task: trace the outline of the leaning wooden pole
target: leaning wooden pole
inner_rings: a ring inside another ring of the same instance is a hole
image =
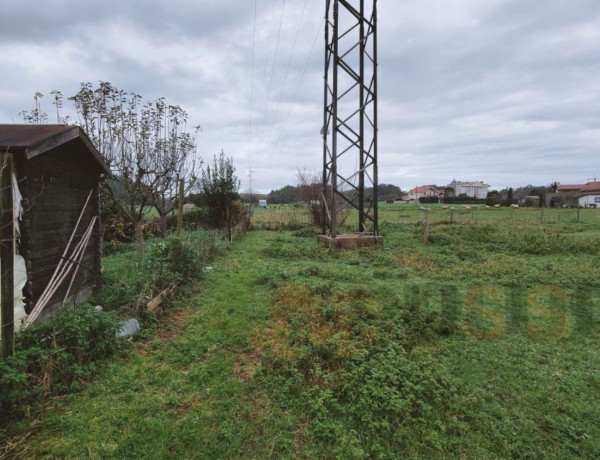
[[[0,175],[0,191],[1,195],[0,204],[0,262],[1,266],[0,273],[1,278],[0,285],[1,292],[0,296],[2,343],[2,360],[13,355],[14,351],[14,238],[13,211],[13,201],[12,184],[13,162],[12,154],[6,153],[3,159],[2,169]]]
[[[177,218],[176,237],[179,241],[181,239],[181,235],[183,224],[183,211],[184,189],[184,180],[180,178],[179,182],[178,201],[178,214]]]

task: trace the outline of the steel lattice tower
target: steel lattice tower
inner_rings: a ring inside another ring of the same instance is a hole
[[[356,209],[359,215],[358,233],[371,232],[378,236],[377,187],[378,183],[377,160],[377,15],[376,0],[326,0],[324,101],[323,140],[323,233],[333,237],[337,236],[340,211],[345,208]]]

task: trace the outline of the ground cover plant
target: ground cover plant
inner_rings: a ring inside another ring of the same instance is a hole
[[[92,379],[99,368],[106,364],[108,359],[128,348],[127,340],[117,340],[114,334],[121,329],[124,318],[137,318],[142,324],[142,336],[151,335],[156,323],[156,316],[140,307],[140,300],[148,300],[170,285],[178,285],[180,296],[190,289],[189,284],[198,280],[203,266],[211,262],[222,249],[216,232],[187,232],[180,242],[174,238],[162,239],[155,238],[146,241],[146,257],[142,263],[137,263],[134,245],[123,244],[112,248],[113,254],[103,259],[104,290],[89,302],[74,309],[66,307],[48,321],[36,323],[22,330],[16,335],[15,346],[16,354],[5,362],[0,362],[0,440],[4,437],[10,421],[18,421],[23,415],[37,411],[40,401],[52,396],[76,392]]]
[[[512,219],[508,209],[472,219],[432,221],[429,240],[425,245],[418,207],[382,209],[382,213],[408,213],[404,222],[392,217],[381,222],[384,247],[337,253],[317,247],[314,230],[251,231],[207,272],[201,289],[175,305],[177,322],[158,329],[158,336],[138,345],[126,361],[116,361],[80,394],[52,401],[52,408],[10,439],[11,455],[132,458],[141,456],[195,458],[370,458],[427,457],[475,458],[550,457],[571,458],[600,456],[600,406],[595,402],[599,384],[600,214],[588,209],[577,223],[572,209],[541,224],[539,209],[520,209]],[[34,427],[25,441],[19,443],[28,427]]]

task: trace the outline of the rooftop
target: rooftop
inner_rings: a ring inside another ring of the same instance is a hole
[[[429,190],[433,190],[437,192],[438,192],[438,189],[432,185],[424,185],[426,186],[421,186],[413,188],[411,191],[411,192],[416,193],[423,193]]]
[[[41,124],[0,124],[0,153],[8,151],[15,154],[24,154],[28,160],[73,140],[78,140],[83,143],[86,149],[91,155],[105,173],[110,174],[110,170],[93,144],[81,128],[77,126]]]
[[[79,127],[63,125],[27,125],[5,124],[0,126],[0,150],[22,151],[28,148],[36,147],[47,140],[79,129]]]

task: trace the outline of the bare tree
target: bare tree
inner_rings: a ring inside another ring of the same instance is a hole
[[[320,226],[322,221],[322,187],[320,173],[307,171],[304,167],[304,169],[298,169],[297,172],[298,187],[301,199],[307,207],[313,226]]]
[[[165,238],[167,231],[167,215],[176,207],[177,201],[178,185],[181,179],[185,183],[184,194],[188,192],[195,187],[198,179],[198,170],[202,162],[196,158],[196,134],[201,130],[199,126],[194,127],[193,133],[187,132],[187,113],[178,106],[167,106],[162,99],[157,102],[157,107],[164,117],[163,132],[159,137],[158,148],[156,154],[157,168],[166,172],[156,184],[153,190],[153,203],[160,217],[161,227],[161,237]]]
[[[41,105],[41,101],[44,96],[41,92],[35,92],[34,95],[35,107],[31,110],[24,110],[18,113],[23,118],[24,122],[30,124],[42,124],[47,123],[48,119],[48,114],[42,111]]]
[[[331,187],[329,185],[325,191],[326,197],[324,197],[321,172],[307,171],[305,168],[297,171],[298,187],[300,194],[302,200],[308,208],[311,219],[314,226],[323,226],[324,210],[325,213],[326,224],[329,224],[330,218],[327,208],[327,203],[331,202],[333,194]],[[348,202],[355,198],[348,190],[344,190],[343,186],[338,186],[338,188],[345,197],[344,198],[336,194],[335,198],[338,211],[337,216],[338,224],[343,226],[351,213]]]
[[[127,93],[114,87],[108,82],[101,82],[96,89],[89,83],[82,83],[79,92],[70,99],[74,101],[79,118],[79,123],[89,135],[113,173],[113,177],[125,192],[125,199],[110,195],[119,203],[127,218],[134,226],[136,232],[138,261],[143,258],[143,232],[142,223],[145,215],[157,201],[156,196],[165,196],[165,202],[173,191],[172,185],[186,170],[182,165],[186,165],[190,153],[195,150],[195,134],[186,133],[185,126],[187,115],[181,108],[166,105],[163,99],[142,104],[140,95],[133,93]],[[167,206],[161,207],[160,212],[166,213]],[[177,157],[185,153],[185,158]]]
[[[134,226],[138,245],[138,261],[143,257],[143,234],[142,223],[146,213],[155,205],[161,218],[161,226],[166,234],[166,215],[173,208],[177,185],[180,179],[185,179],[190,189],[194,185],[197,175],[196,168],[200,162],[195,158],[196,148],[196,136],[200,129],[196,127],[190,132],[187,127],[187,114],[180,106],[166,104],[163,97],[153,102],[142,103],[142,97],[135,93],[128,93],[118,89],[108,82],[100,82],[96,88],[90,83],[82,83],[79,92],[68,99],[74,102],[78,117],[77,124],[83,128],[102,156],[112,173],[112,178],[104,187],[105,194],[118,204],[126,219]],[[19,115],[28,123],[40,124],[48,122],[48,114],[41,109],[42,93],[36,92],[34,96],[35,106],[31,111],[23,110]],[[55,89],[52,93],[58,123],[69,123],[69,117],[61,118],[60,110],[63,106],[63,94]],[[120,193],[115,193],[115,185]]]

